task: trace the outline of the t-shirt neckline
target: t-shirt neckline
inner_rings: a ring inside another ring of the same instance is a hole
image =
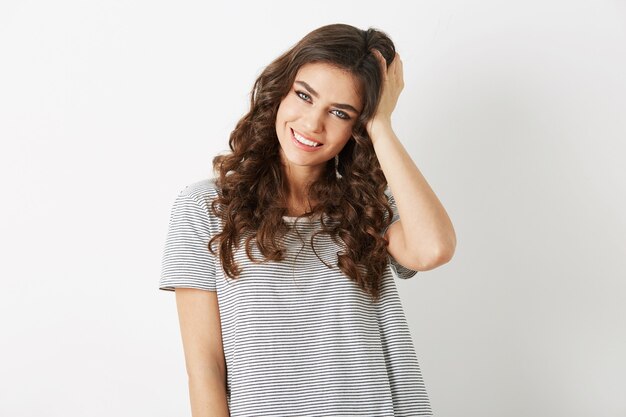
[[[321,216],[317,214],[313,216],[297,217],[299,216],[282,216],[283,220],[293,223],[294,222],[298,219],[298,222],[314,222],[320,220]]]

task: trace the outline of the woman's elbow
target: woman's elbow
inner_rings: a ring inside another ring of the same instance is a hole
[[[421,271],[426,271],[434,269],[440,266],[449,262],[452,258],[454,254],[454,248],[444,248],[437,250],[431,255],[425,259],[421,259],[419,263],[415,265],[415,269]]]

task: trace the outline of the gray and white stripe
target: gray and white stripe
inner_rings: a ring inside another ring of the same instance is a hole
[[[318,235],[314,241],[316,253],[331,269],[318,259],[309,242],[309,235],[319,227],[319,219],[284,218],[294,229],[284,238],[288,254],[283,262],[252,263],[242,248],[235,252],[235,259],[243,270],[235,281],[225,277],[218,259],[206,249],[209,239],[221,230],[221,221],[209,212],[210,203],[217,195],[213,178],[190,184],[180,192],[173,205],[163,257],[159,289],[171,291],[179,287],[217,291],[227,369],[227,391],[231,416],[431,416],[432,412],[409,329],[393,276],[408,280],[418,272],[403,267],[390,256],[389,268],[382,277],[381,299],[376,303],[336,267],[336,254],[343,249],[327,235]],[[393,222],[399,219],[393,198],[388,188],[387,194],[394,213]],[[260,252],[253,244],[253,257],[262,259]]]

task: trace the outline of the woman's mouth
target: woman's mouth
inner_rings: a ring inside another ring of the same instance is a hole
[[[290,129],[292,136],[293,141],[299,148],[304,149],[310,151],[315,150],[323,146],[323,144],[308,139],[296,132],[292,129]]]

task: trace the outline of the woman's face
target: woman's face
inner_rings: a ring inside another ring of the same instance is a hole
[[[362,105],[357,82],[351,74],[325,63],[310,63],[300,67],[290,91],[281,101],[276,118],[276,131],[281,147],[281,159],[291,167],[300,166],[321,170],[327,161],[333,158],[340,152],[351,137],[352,128],[362,109]]]

